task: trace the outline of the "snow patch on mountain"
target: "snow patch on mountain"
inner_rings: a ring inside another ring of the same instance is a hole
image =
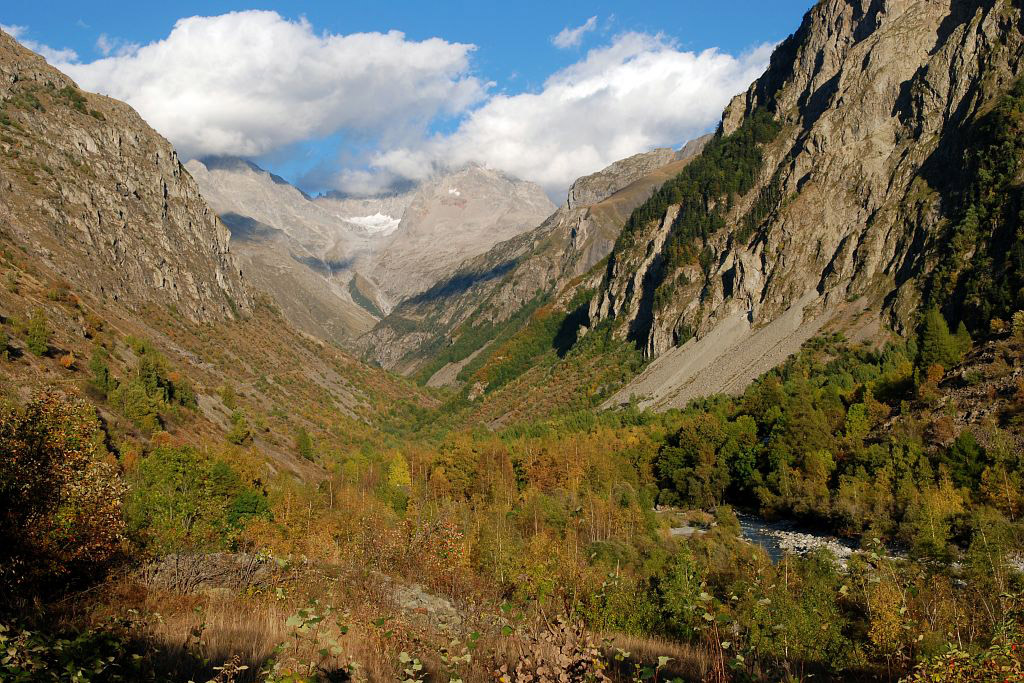
[[[372,215],[349,217],[343,218],[348,222],[355,224],[374,234],[389,234],[395,230],[401,222],[401,217],[397,218],[379,212]]]

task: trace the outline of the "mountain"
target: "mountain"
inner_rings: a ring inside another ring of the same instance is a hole
[[[616,402],[638,394],[661,406],[682,405],[696,395],[739,390],[826,326],[852,326],[852,334],[877,338],[885,325],[907,332],[916,326],[921,304],[939,303],[954,320],[988,324],[965,308],[982,274],[970,261],[995,269],[997,279],[1012,276],[1013,268],[1000,253],[1015,246],[1005,233],[962,229],[965,191],[991,172],[972,150],[985,142],[989,111],[1019,78],[1022,43],[1019,13],[1010,3],[831,0],[815,5],[797,32],[777,48],[767,72],[727,107],[719,130],[698,161],[633,214],[618,240],[589,311],[589,324],[613,323],[617,335],[634,341],[654,363],[637,382],[618,394]],[[1008,316],[1020,302],[1008,302],[992,313]]]
[[[237,159],[210,159],[205,161],[191,160],[185,166],[202,189],[203,194],[230,229],[233,250],[246,275],[255,286],[270,294],[287,319],[299,328],[322,339],[344,345],[373,327],[377,317],[353,299],[349,268],[359,256],[368,252],[382,236],[380,229],[374,230],[347,219],[354,207],[357,222],[361,217],[359,211],[382,215],[381,210],[402,211],[405,204],[397,197],[391,207],[373,206],[346,207],[334,201],[317,202],[293,186],[253,164]]]
[[[730,106],[717,133],[682,148],[640,154],[576,182],[558,212],[526,232],[490,246],[429,289],[405,298],[365,337],[366,353],[432,387],[372,367],[292,325],[281,313],[330,316],[343,278],[368,312],[397,284],[342,262],[364,239],[379,254],[400,230],[417,197],[313,199],[251,165],[219,159],[202,167],[245,196],[251,216],[225,210],[231,241],[168,146],[123,104],[89,95],[0,32],[0,598],[1,680],[53,679],[84,670],[95,680],[677,680],[992,681],[1024,671],[1020,586],[1024,573],[1024,78],[1024,18],[1019,3],[973,0],[821,0],[775,53],[768,72]],[[424,223],[409,222],[410,242],[440,239],[461,184],[431,190]],[[269,295],[251,283],[282,281],[272,268],[302,274]],[[660,410],[611,409],[633,395]],[[775,366],[739,392],[759,367]]]
[[[210,202],[232,230],[236,251],[252,280],[273,297],[291,323],[312,334],[345,345],[363,333],[398,302],[426,288],[455,268],[461,261],[538,224],[556,208],[539,187],[475,165],[435,177],[404,193],[362,198],[332,194],[314,198],[254,164],[237,159],[190,160],[186,166]]]
[[[432,374],[446,368],[432,383],[450,384],[466,360],[497,335],[496,327],[506,323],[526,306],[560,291],[569,282],[584,275],[609,254],[620,229],[632,210],[648,198],[652,191],[681,170],[689,160],[700,152],[706,137],[689,143],[680,150],[658,149],[616,162],[600,172],[578,179],[569,191],[566,203],[535,229],[499,244],[479,256],[466,260],[455,272],[423,292],[402,302],[362,342],[373,361],[406,374],[428,368]]]
[[[463,261],[485,252],[495,244],[513,237],[537,225],[551,214],[556,208],[540,187],[479,165],[472,164],[464,168],[425,182],[417,188],[398,226],[372,258],[372,266],[360,270],[388,297],[383,308],[388,311],[399,302],[426,289],[450,272]]]
[[[0,32],[0,127],[0,230],[5,238],[62,278],[102,300],[140,309],[145,304],[171,305],[192,321],[224,320],[252,309],[252,298],[229,251],[229,232],[202,198],[195,183],[183,169],[172,146],[148,126],[128,105],[105,97],[84,95],[70,79],[48,66],[42,58],[23,48],[9,36]]]
[[[380,435],[370,425],[400,402],[418,405],[432,401],[407,382],[396,379],[302,333],[287,323],[246,275],[244,262],[230,249],[238,243],[206,202],[172,147],[123,102],[80,91],[73,81],[0,31],[0,280],[0,393],[4,399],[24,400],[44,385],[85,396],[102,417],[110,448],[121,454],[142,452],[161,440],[195,444],[227,444],[225,433],[253,450],[263,470],[294,472],[314,481],[323,472],[295,452],[292,435],[301,428],[323,448],[338,448]],[[253,225],[254,236],[267,228]]]

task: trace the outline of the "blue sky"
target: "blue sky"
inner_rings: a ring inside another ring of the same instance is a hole
[[[475,2],[335,2],[245,3],[29,2],[8,0],[0,10],[0,24],[17,28],[17,38],[35,49],[51,48],[48,58],[87,88],[127,100],[187,155],[230,154],[249,157],[309,190],[369,191],[401,178],[421,177],[443,167],[476,160],[540,183],[555,196],[575,175],[651,146],[676,145],[714,125],[722,104],[760,72],[771,46],[794,31],[811,0],[740,0],[625,3],[529,2],[494,4]],[[232,12],[242,13],[173,33],[177,20],[195,15],[214,17]],[[184,52],[219,76],[193,84],[196,64],[188,65]],[[367,40],[343,39],[359,33],[372,34]],[[273,52],[276,61],[268,63],[260,50]],[[269,71],[279,72],[279,82],[263,76]]]

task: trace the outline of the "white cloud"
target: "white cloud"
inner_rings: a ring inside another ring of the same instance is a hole
[[[96,42],[96,48],[105,56],[109,56],[114,50],[115,46],[113,41],[105,33],[100,35]]]
[[[78,59],[78,55],[74,50],[67,48],[59,49],[55,49],[48,46],[26,38],[27,27],[18,25],[6,25],[0,24],[0,29],[9,34],[26,47],[44,57],[49,63],[54,65],[76,60]]]
[[[354,194],[368,194],[425,178],[440,170],[477,162],[538,183],[557,199],[575,179],[620,159],[658,146],[676,146],[714,127],[730,97],[746,88],[766,67],[772,46],[766,44],[738,57],[713,49],[702,52],[682,51],[667,37],[627,32],[549,77],[537,92],[487,95],[495,84],[477,79],[469,70],[473,46],[440,40],[410,41],[400,32],[341,35],[318,33],[305,21],[287,21],[274,12],[250,11],[180,20],[166,39],[137,48],[101,37],[100,49],[111,49],[111,56],[86,64],[77,59],[24,40],[24,27],[5,28],[75,78],[82,87],[128,101],[185,156],[290,154],[290,145],[337,134],[343,139],[334,169],[321,162],[305,178],[315,190],[329,185]],[[456,125],[443,134],[428,134],[432,124],[451,118]]]
[[[597,16],[592,16],[583,24],[574,28],[565,27],[556,35],[552,38],[552,42],[557,48],[565,49],[577,46],[580,44],[585,33],[592,31],[596,28],[597,20]]]
[[[611,45],[590,51],[584,59],[552,75],[538,93],[494,96],[469,114],[452,134],[436,136],[418,145],[400,146],[377,154],[373,165],[386,175],[422,178],[443,167],[479,162],[541,184],[551,195],[558,196],[577,178],[632,154],[660,146],[679,145],[713,127],[731,97],[745,89],[765,69],[772,47],[767,44],[737,58],[713,49],[698,53],[681,51],[663,37],[629,32],[616,38]]]
[[[295,143],[344,131],[348,135],[389,145],[404,144],[423,137],[430,122],[443,115],[458,115],[485,96],[487,86],[469,73],[469,57],[475,46],[436,39],[410,41],[400,32],[340,35],[316,32],[306,20],[289,21],[272,11],[244,11],[212,17],[192,17],[179,20],[167,38],[141,47],[119,45],[102,36],[98,48],[112,50],[112,55],[90,63],[80,63],[72,56],[56,65],[77,80],[81,87],[127,101],[154,127],[173,141],[184,156],[219,155],[255,156],[279,150]]]
[[[130,43],[118,38],[112,38],[103,32],[98,38],[96,42],[96,49],[105,56],[113,55],[118,56],[130,55],[139,49],[139,45],[135,43]]]

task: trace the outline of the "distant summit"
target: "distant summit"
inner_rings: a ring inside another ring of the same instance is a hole
[[[292,322],[308,332],[344,344],[370,329],[377,319],[403,299],[425,289],[449,273],[464,260],[480,254],[499,242],[540,224],[555,208],[540,187],[475,164],[438,176],[403,191],[363,197],[334,192],[313,197],[248,160],[226,157],[190,161],[186,166],[208,200],[232,230],[235,247],[251,278],[272,295]]]

